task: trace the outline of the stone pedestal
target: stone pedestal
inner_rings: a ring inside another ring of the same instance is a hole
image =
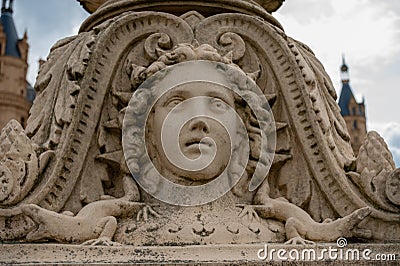
[[[2,244],[0,248],[0,263],[11,264],[74,264],[81,265],[110,263],[115,264],[135,264],[152,265],[156,264],[177,265],[181,264],[198,265],[281,265],[283,260],[279,256],[287,258],[290,264],[297,265],[340,265],[344,264],[365,265],[376,265],[378,259],[380,265],[398,265],[400,258],[400,244],[353,244],[340,248],[335,244],[320,244],[312,246],[274,244],[267,244],[268,254],[273,254],[272,259],[268,257],[264,260],[258,259],[258,254],[264,256],[263,252],[259,252],[260,248],[265,250],[265,244],[230,245],[174,246],[135,247],[131,246],[109,247],[98,247],[71,245],[47,244]],[[296,250],[299,255],[299,260],[290,259],[297,255]],[[315,260],[313,255],[315,250]],[[331,255],[328,254],[331,249]],[[396,255],[395,259],[392,254]]]
[[[133,264],[281,264],[285,258],[295,264],[299,262],[373,264],[380,258],[392,264],[400,253],[400,245],[379,243],[400,243],[400,169],[396,169],[393,158],[384,141],[377,133],[369,133],[356,159],[353,153],[345,122],[340,112],[334,87],[322,65],[307,46],[287,36],[283,28],[270,13],[282,4],[282,0],[169,0],[81,0],[88,10],[96,10],[82,25],[78,35],[57,42],[42,66],[35,85],[37,96],[25,131],[16,121],[10,122],[0,134],[0,243],[9,243],[0,246],[0,263],[29,264]],[[325,242],[316,246],[292,246],[265,242],[301,244]],[[348,240],[375,244],[346,246]]]

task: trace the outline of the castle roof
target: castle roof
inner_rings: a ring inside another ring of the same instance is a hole
[[[36,93],[34,89],[30,83],[28,81],[27,83],[27,93],[26,97],[28,101],[32,104],[33,104],[33,102],[36,96]]]
[[[21,58],[20,52],[18,48],[18,44],[19,40],[18,36],[12,15],[12,9],[10,8],[3,8],[2,11],[1,16],[1,20],[0,20],[3,27],[3,30],[6,36],[6,44],[5,55]]]
[[[362,102],[357,102],[356,98],[354,96],[351,88],[348,82],[343,82],[342,90],[340,95],[339,102],[339,106],[341,110],[341,115],[344,116],[365,116],[365,112],[363,107],[364,105],[364,100],[363,98]],[[353,106],[351,111],[349,108],[349,104],[352,99],[356,103],[358,107]]]
[[[349,109],[349,103],[352,98],[356,99],[355,98],[352,91],[350,86],[348,82],[344,82],[342,88],[339,100],[339,106],[341,110],[341,115],[343,116],[347,116],[351,115]]]
[[[338,103],[341,110],[341,115],[344,116],[356,115],[360,116],[364,116],[364,111],[362,107],[364,104],[364,100],[360,103],[359,104],[355,98],[349,83],[350,81],[349,72],[349,68],[346,64],[344,54],[342,57],[342,64],[340,68],[341,73],[342,87],[342,88]],[[355,111],[354,109],[350,111],[349,108],[349,104],[352,99],[358,106]]]

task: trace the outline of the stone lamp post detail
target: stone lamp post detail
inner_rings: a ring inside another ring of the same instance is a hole
[[[321,64],[307,46],[287,36],[282,25],[271,15],[284,1],[216,0],[205,1],[80,0],[81,4],[93,14],[82,24],[79,34],[59,41],[53,46],[47,61],[42,65],[35,86],[37,94],[25,132],[16,121],[10,122],[0,134],[0,241],[53,241],[92,245],[113,245],[122,244],[140,246],[239,244],[274,242],[307,244],[320,241],[331,242],[342,236],[371,242],[400,240],[400,201],[397,192],[399,175],[387,146],[375,131],[368,134],[357,158],[353,154],[345,122],[340,114],[333,85]],[[170,129],[176,121],[177,148],[183,157],[162,149],[162,128]],[[204,168],[191,168],[190,161],[207,154]],[[179,126],[177,122],[189,112],[197,114]],[[219,196],[203,202],[198,194],[207,196],[222,192]],[[202,193],[178,194],[181,187]],[[192,105],[187,103],[197,97],[201,97]],[[204,68],[200,70],[191,66],[200,64]],[[168,120],[169,112],[177,120]],[[185,165],[190,169],[176,169]]]

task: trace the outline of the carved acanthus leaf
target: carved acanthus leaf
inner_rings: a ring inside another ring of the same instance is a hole
[[[380,208],[385,210],[394,212],[399,210],[392,205],[396,203],[390,201],[387,196],[387,190],[391,188],[388,181],[388,178],[395,169],[393,158],[386,144],[377,132],[372,131],[367,134],[366,138],[360,149],[357,161],[357,172],[351,172],[347,174],[350,178],[367,198]],[[396,184],[393,185],[397,188]]]
[[[292,42],[289,46],[295,56],[304,78],[307,85],[307,90],[313,106],[313,110],[315,113],[322,132],[325,136],[328,145],[335,157],[337,162],[342,169],[350,167],[354,161],[354,155],[350,143],[350,139],[345,122],[340,113],[340,109],[336,102],[336,94],[332,83],[320,62],[316,59],[315,55],[310,52],[309,49],[302,44],[290,39]]]
[[[367,136],[362,146],[361,146],[357,160],[357,172],[360,173],[365,169],[369,169],[370,171],[374,171],[378,173],[383,170],[392,171],[395,169],[395,164],[393,160],[393,157],[387,145],[383,139],[378,133],[374,131],[369,131]]]
[[[26,135],[21,125],[16,120],[11,120],[1,132],[0,137],[0,206],[13,206],[22,200],[29,192],[38,178],[39,170],[39,163],[36,151],[36,145],[33,144]]]
[[[28,136],[32,138],[35,143],[48,149],[52,149],[59,143],[64,125],[70,123],[73,116],[73,112],[76,106],[76,101],[81,89],[79,84],[84,74],[91,52],[95,39],[94,32],[84,33],[77,36],[68,38],[57,43],[52,49],[48,59],[41,68],[37,80],[35,87],[37,94],[35,102],[31,109],[26,131]]]

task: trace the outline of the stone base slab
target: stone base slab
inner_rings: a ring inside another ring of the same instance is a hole
[[[133,264],[152,265],[156,264],[179,265],[185,264],[196,265],[267,265],[281,265],[282,261],[279,257],[279,252],[290,261],[292,265],[312,264],[319,265],[340,265],[344,264],[365,265],[376,265],[377,259],[376,255],[380,255],[380,265],[398,265],[400,261],[400,244],[352,244],[340,249],[336,244],[319,244],[315,246],[310,246],[275,244],[259,244],[237,245],[171,246],[144,247],[122,246],[115,247],[45,244],[0,244],[0,264],[14,265],[63,264],[85,265],[90,264]],[[257,254],[265,256],[264,249],[272,256],[260,261]],[[314,250],[316,255],[315,260],[309,260],[313,252],[308,249]],[[357,252],[358,249],[359,259],[355,258]],[[329,249],[332,253],[330,258],[328,253]],[[294,259],[299,254],[299,261]],[[336,253],[337,259],[333,258]],[[368,258],[363,257],[365,254]]]

